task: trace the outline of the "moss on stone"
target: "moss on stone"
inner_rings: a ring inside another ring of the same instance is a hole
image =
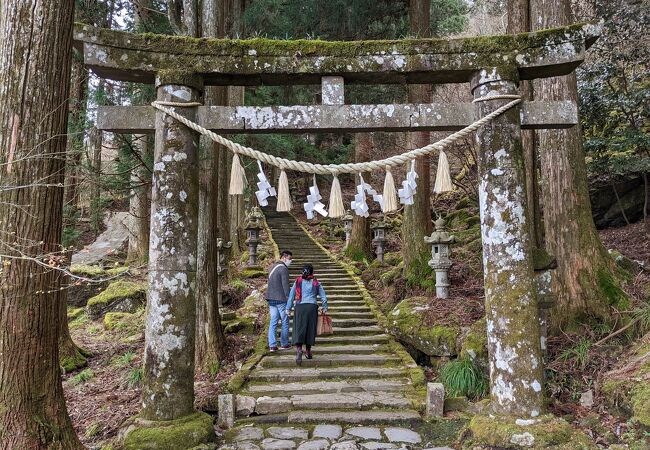
[[[457,340],[461,330],[455,327],[423,324],[422,313],[429,307],[427,297],[413,297],[404,300],[398,304],[388,316],[391,327],[391,332],[396,336],[429,356],[453,356],[457,354]]]
[[[190,448],[212,442],[216,439],[214,429],[212,417],[206,413],[198,412],[175,420],[154,422],[136,420],[132,428],[126,435],[124,445],[124,450],[174,450]]]
[[[267,272],[263,269],[259,268],[246,268],[242,270],[240,274],[242,278],[246,279],[250,279],[266,277],[267,276]]]
[[[230,321],[224,328],[224,333],[229,334],[238,333],[236,332],[242,331],[247,334],[252,334],[255,330],[255,322],[253,318],[249,317],[243,317]]]
[[[60,366],[64,373],[69,373],[76,370],[86,366],[87,364],[87,360],[83,353],[78,349],[73,349],[72,352],[68,352],[68,354],[60,359]]]
[[[146,303],[146,283],[124,281],[120,280],[112,283],[101,293],[89,299],[87,303],[86,310],[90,318],[95,319],[99,317],[104,313],[112,308],[117,308],[123,312],[133,312],[139,307]]]
[[[67,316],[68,322],[74,321],[80,317],[84,314],[85,310],[84,308],[72,308],[67,310]]]
[[[70,272],[74,275],[76,275],[90,278],[99,277],[106,274],[103,268],[99,266],[82,264],[78,264],[70,266]]]
[[[110,312],[105,315],[103,320],[104,328],[107,330],[119,329],[123,329],[127,327],[130,319],[135,315],[131,313],[115,312]]]
[[[468,357],[473,360],[478,360],[480,361],[487,360],[487,336],[486,321],[484,317],[472,324],[462,342],[460,354],[461,357]]]
[[[551,415],[541,416],[537,419],[522,421],[517,424],[514,418],[496,417],[477,415],[469,422],[470,437],[463,442],[463,448],[470,448],[476,446],[486,446],[507,449],[516,449],[520,448],[568,450],[591,449],[599,448],[583,433],[571,427],[570,423]]]
[[[381,274],[379,278],[381,283],[385,286],[389,286],[395,282],[402,274],[402,267],[393,267],[393,268]]]

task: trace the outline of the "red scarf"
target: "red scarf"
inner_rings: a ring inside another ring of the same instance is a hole
[[[303,276],[299,276],[296,281],[296,289],[295,300],[296,304],[301,302],[302,298],[301,285],[303,280]],[[310,275],[306,278],[309,280],[312,280],[314,288],[318,288],[319,284],[318,280],[312,275]]]

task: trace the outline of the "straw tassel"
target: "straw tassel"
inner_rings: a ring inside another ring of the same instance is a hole
[[[342,196],[341,188],[339,180],[337,175],[334,175],[329,201],[329,210],[328,210],[330,218],[337,218],[341,217],[345,215],[345,211]]]
[[[279,179],[278,198],[276,211],[281,212],[288,212],[291,210],[292,206],[288,183],[288,178],[285,170],[282,170]]]
[[[384,185],[383,196],[384,207],[383,212],[386,213],[397,211],[398,207],[397,193],[396,191],[394,179],[391,170],[391,169],[388,165],[386,168],[386,173]]]
[[[439,156],[437,172],[434,188],[434,193],[440,193],[453,191],[453,185],[451,180],[449,163],[445,152],[441,150]]]
[[[234,153],[233,155],[231,167],[231,172],[229,190],[229,195],[243,195],[244,191],[245,177],[245,172],[241,164],[240,159],[237,153]]]

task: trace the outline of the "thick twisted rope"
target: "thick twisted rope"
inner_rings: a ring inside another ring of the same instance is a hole
[[[430,154],[436,150],[440,151],[455,142],[465,137],[510,109],[522,101],[519,96],[507,95],[483,96],[473,102],[503,99],[515,99],[500,107],[466,127],[455,132],[443,139],[420,148],[411,150],[385,159],[367,162],[325,165],[287,159],[278,157],[241,145],[211,131],[175,112],[166,106],[181,107],[197,106],[197,103],[165,102],[153,101],[152,106],[180,122],[189,128],[203,135],[207,136],[215,142],[222,145],[237,154],[247,156],[279,168],[283,170],[291,170],[314,174],[331,174],[368,172],[374,170],[384,170],[388,167],[393,167],[404,164],[416,158]]]

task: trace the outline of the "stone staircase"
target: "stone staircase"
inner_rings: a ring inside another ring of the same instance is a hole
[[[290,267],[291,284],[300,273],[304,262],[313,264],[316,275],[327,293],[329,308],[328,314],[333,318],[334,335],[318,338],[313,350],[314,360],[303,359],[302,366],[296,366],[294,349],[264,355],[255,368],[251,371],[240,395],[256,398],[256,415],[238,420],[238,425],[251,422],[305,424],[337,423],[342,424],[414,424],[422,421],[418,410],[424,399],[413,388],[411,373],[418,368],[398,344],[380,327],[374,313],[366,303],[356,282],[340,264],[335,261],[307,235],[290,214],[265,211],[268,226],[280,250],[287,249],[293,252],[293,263]]]

